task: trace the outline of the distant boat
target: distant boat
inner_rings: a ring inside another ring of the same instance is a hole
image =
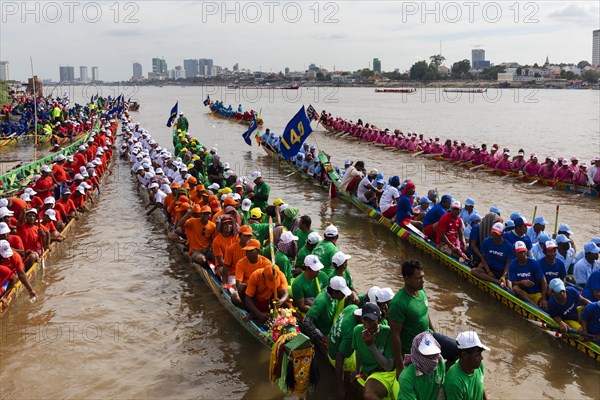
[[[299,89],[299,85],[293,84],[294,85],[286,86],[285,86],[280,89],[287,90],[297,90]]]
[[[476,88],[470,89],[462,89],[458,88],[460,89],[444,89],[443,92],[452,93],[483,93],[487,92],[487,89]]]
[[[238,89],[239,87],[239,86],[234,84],[230,84],[225,88],[230,89]]]
[[[375,89],[375,93],[415,93],[416,91],[416,89]]]

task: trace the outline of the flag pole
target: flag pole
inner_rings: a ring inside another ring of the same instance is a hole
[[[34,160],[37,160],[37,148],[38,144],[37,129],[37,98],[35,78],[32,56],[30,56],[30,61],[32,76],[33,104],[34,102]]]

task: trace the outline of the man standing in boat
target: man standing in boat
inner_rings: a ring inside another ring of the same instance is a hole
[[[188,131],[189,127],[189,122],[187,118],[185,117],[183,112],[180,112],[177,120],[175,125],[177,129],[184,133]]]
[[[251,178],[255,185],[252,191],[249,192],[246,197],[252,200],[254,207],[258,207],[264,213],[267,206],[270,192],[270,186],[262,179],[262,175],[260,171],[254,171],[251,176]]]

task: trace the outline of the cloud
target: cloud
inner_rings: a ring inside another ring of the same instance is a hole
[[[561,10],[557,10],[549,14],[548,17],[555,20],[576,23],[593,24],[597,27],[598,19],[598,7],[593,6],[587,7],[582,6],[577,4],[570,4]]]
[[[117,29],[113,29],[105,31],[105,34],[109,36],[120,37],[129,37],[140,36],[145,35],[144,31],[136,28],[135,30]]]
[[[312,38],[316,40],[339,40],[349,38],[349,34],[315,34],[317,35],[312,35]]]

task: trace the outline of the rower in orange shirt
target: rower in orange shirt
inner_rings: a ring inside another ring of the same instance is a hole
[[[179,224],[185,232],[189,246],[189,253],[193,262],[205,267],[209,262],[214,260],[211,246],[216,234],[216,225],[210,219],[211,214],[210,207],[206,206],[201,207],[195,204],[194,208],[190,207],[188,211],[182,218]]]
[[[245,307],[245,292],[247,284],[251,274],[255,271],[267,267],[272,267],[271,262],[265,257],[259,254],[261,245],[259,241],[255,239],[250,239],[242,250],[244,250],[246,256],[238,261],[235,268],[236,274],[236,281],[237,293],[232,293],[232,300],[237,305],[241,307]]]
[[[238,240],[227,247],[224,256],[224,260],[222,274],[221,272],[222,280],[222,286],[230,285],[231,286],[235,285],[236,281],[235,277],[236,275],[236,268],[237,262],[246,256],[244,248],[252,237],[253,232],[251,226],[245,225],[240,227],[238,235]],[[223,277],[228,277],[225,280]]]
[[[236,234],[239,228],[230,215],[223,215],[216,220],[216,226],[217,234],[212,243],[212,248],[215,259],[215,265],[217,273],[221,275],[224,265],[224,256],[227,248],[232,244],[240,240]],[[226,281],[226,279],[222,279],[222,281]]]
[[[283,306],[285,302],[289,300],[288,285],[285,275],[281,272],[277,266],[273,266],[254,271],[251,275],[248,281],[245,294],[245,304],[253,317],[257,318],[263,323],[270,317],[269,312],[272,301],[277,297],[276,306],[279,307]],[[277,296],[274,295],[277,290]]]

